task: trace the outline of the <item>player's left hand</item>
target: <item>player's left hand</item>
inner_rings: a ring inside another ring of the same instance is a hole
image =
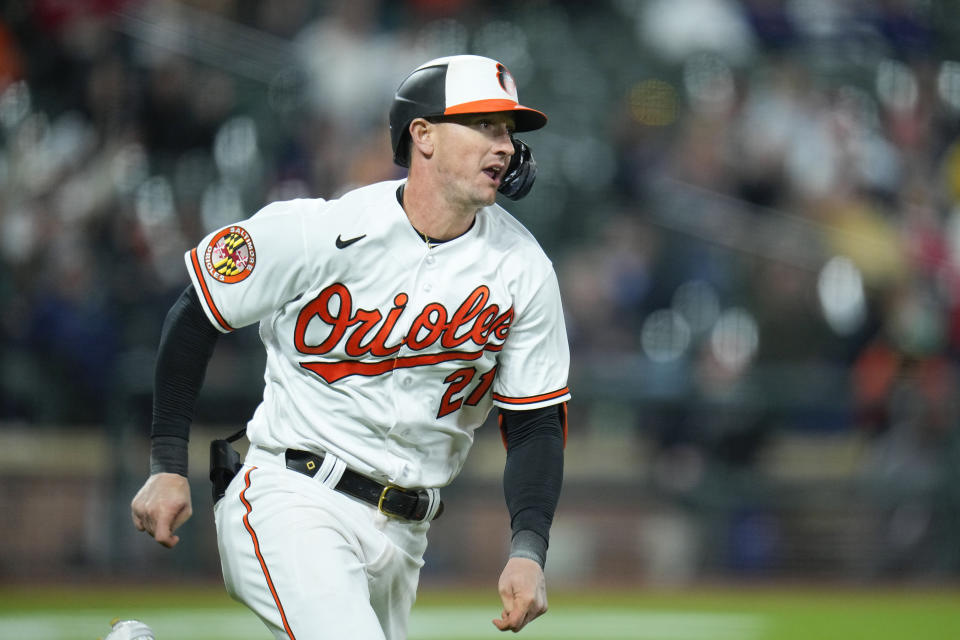
[[[541,567],[536,561],[525,558],[510,558],[499,578],[498,589],[503,605],[502,618],[493,620],[493,624],[500,630],[518,632],[528,623],[547,611],[548,607],[544,574]]]

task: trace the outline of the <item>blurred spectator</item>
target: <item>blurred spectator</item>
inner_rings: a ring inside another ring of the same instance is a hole
[[[925,554],[937,531],[956,532],[960,409],[955,399],[960,341],[960,13],[953,2],[913,0],[844,3],[828,0],[542,1],[521,3],[462,0],[240,2],[236,0],[37,0],[6,4],[0,12],[0,426],[21,421],[46,425],[147,424],[153,357],[165,311],[187,281],[178,257],[215,226],[253,214],[268,200],[336,196],[355,185],[404,175],[391,161],[385,123],[393,90],[413,65],[440,54],[497,52],[525,88],[524,102],[549,106],[550,128],[529,138],[541,171],[534,191],[514,209],[554,260],[563,290],[572,349],[571,437],[626,431],[649,447],[649,465],[630,478],[690,509],[659,533],[684,577],[695,571],[698,517],[714,517],[726,527],[722,559],[735,570],[761,575],[778,554],[818,542],[794,531],[800,517],[764,501],[762,473],[782,480],[782,439],[841,435],[854,444],[842,478],[874,489],[862,498],[885,507],[877,533],[886,555],[875,572],[894,576],[937,563]],[[242,421],[263,387],[256,330],[242,331],[212,360],[199,420]],[[829,462],[813,456],[801,461],[806,474],[825,473]],[[815,524],[825,530],[845,519],[829,517]]]
[[[492,9],[473,2],[380,2],[266,4],[88,1],[81,3],[36,2],[6,11],[0,30],[0,165],[3,322],[7,378],[25,358],[40,377],[84,374],[80,383],[60,392],[84,396],[84,411],[69,410],[76,400],[51,401],[44,415],[53,422],[101,421],[118,362],[131,353],[152,352],[166,301],[186,280],[170,261],[216,224],[250,214],[275,197],[335,196],[354,184],[403,175],[390,161],[385,125],[387,105],[402,73],[417,61],[465,49],[506,48],[535,105],[538,95],[561,95],[550,133],[532,142],[543,171],[537,193],[518,210],[527,224],[543,226],[565,290],[576,371],[589,377],[603,354],[615,353],[673,373],[642,381],[680,403],[694,397],[718,398],[784,367],[880,367],[885,384],[865,383],[857,368],[850,384],[864,394],[845,398],[832,421],[861,405],[873,413],[903,370],[874,359],[880,327],[911,326],[891,348],[899,359],[917,341],[928,340],[925,355],[953,368],[960,343],[960,159],[956,115],[960,110],[960,63],[934,57],[949,49],[928,5],[904,0],[867,6],[769,0],[699,0],[695,3],[601,3],[585,14],[576,3],[546,2]],[[7,388],[0,409],[5,417],[27,416],[28,394],[22,384]],[[805,429],[815,423],[770,406],[780,421]],[[605,48],[582,47],[579,40],[603,34]],[[778,423],[763,412],[752,423],[761,431]],[[532,66],[530,58],[563,61],[544,69]],[[741,445],[722,444],[726,457]],[[695,415],[693,430],[709,428]],[[814,384],[805,402],[817,402]]]

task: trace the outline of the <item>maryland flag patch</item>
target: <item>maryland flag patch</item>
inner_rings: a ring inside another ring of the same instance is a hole
[[[204,266],[212,278],[224,283],[237,283],[248,277],[253,271],[256,260],[256,255],[252,239],[246,230],[238,226],[230,226],[219,232],[208,245],[204,257]]]

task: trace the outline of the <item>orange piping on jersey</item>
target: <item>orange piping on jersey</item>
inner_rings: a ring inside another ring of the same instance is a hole
[[[198,257],[196,247],[190,253],[192,265],[198,281],[200,285],[203,295],[208,307],[221,327],[227,331],[235,331],[225,320],[220,313],[215,304],[206,284]]]
[[[300,362],[300,366],[315,373],[328,383],[332,383],[351,375],[376,376],[398,369],[432,365],[450,361],[461,360],[471,361],[480,358],[485,350],[495,351],[494,344],[482,350],[471,352],[450,351],[434,354],[401,357],[373,362],[366,362],[349,360],[333,362]]]
[[[294,635],[288,624],[282,604],[276,591],[264,559],[261,553],[258,538],[249,521],[249,517],[252,511],[252,506],[244,495],[251,485],[251,481],[250,477],[252,472],[257,467],[252,467],[245,475],[245,488],[241,492],[239,497],[246,509],[246,513],[243,517],[243,522],[246,529],[250,535],[253,542],[255,552],[266,580],[268,586],[280,614],[284,629],[291,640],[295,640]]]
[[[562,402],[560,409],[560,417],[562,425],[563,435],[563,446],[565,450],[567,440],[568,427],[567,414],[567,402]]]
[[[498,425],[504,449],[507,450],[508,448],[508,444],[506,430],[505,426],[503,413],[498,413]]]
[[[560,397],[569,393],[569,387],[564,388],[548,393],[530,397],[514,398],[504,396],[494,393],[492,397],[496,401],[512,405],[522,405],[531,404],[551,400]]]

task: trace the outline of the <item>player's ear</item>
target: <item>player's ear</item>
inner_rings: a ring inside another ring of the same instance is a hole
[[[411,153],[418,152],[428,158],[432,156],[434,151],[436,129],[435,125],[423,118],[416,118],[409,124],[409,131],[411,142]]]

